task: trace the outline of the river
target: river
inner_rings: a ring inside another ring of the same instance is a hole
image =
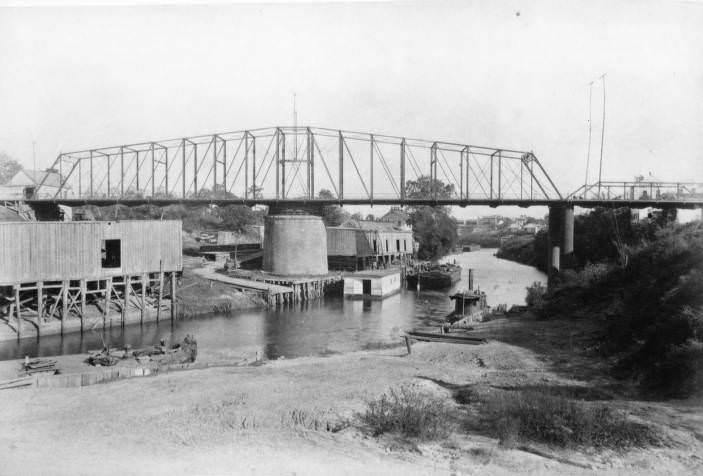
[[[331,354],[401,344],[400,334],[405,329],[437,326],[451,310],[450,292],[468,287],[468,268],[474,268],[474,284],[486,292],[489,306],[524,304],[525,288],[536,281],[546,282],[546,275],[535,268],[494,257],[495,249],[483,249],[478,251],[447,256],[444,261],[455,261],[463,267],[462,280],[453,289],[442,291],[425,291],[405,290],[384,300],[347,300],[340,297],[327,297],[322,300],[279,309],[263,309],[239,311],[232,314],[164,322],[114,328],[104,336],[111,346],[121,346],[128,342],[133,348],[156,344],[162,339],[179,342],[187,333],[196,336],[200,348],[252,349],[257,347],[269,359]],[[25,356],[43,356],[80,353],[102,347],[101,337],[96,331],[83,334],[75,333],[62,336],[54,335],[0,343],[0,360],[21,358]]]

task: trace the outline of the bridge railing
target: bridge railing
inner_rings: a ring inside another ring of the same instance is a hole
[[[50,188],[54,199],[115,200],[143,199],[168,200],[211,199],[276,200],[298,199],[313,200],[320,197],[342,201],[352,199],[372,203],[376,200],[404,201],[410,185],[422,178],[440,181],[448,186],[449,194],[456,200],[512,201],[557,200],[563,198],[533,152],[457,143],[316,127],[272,127],[89,149],[59,154],[52,167],[60,176],[60,185],[55,189],[42,182],[36,191],[45,195]],[[434,187],[426,199],[438,198],[440,191]]]
[[[567,200],[624,201],[635,201],[639,200],[656,201],[671,201],[680,202],[693,201],[700,202],[703,198],[703,182],[624,181],[603,181],[582,186],[567,196]]]

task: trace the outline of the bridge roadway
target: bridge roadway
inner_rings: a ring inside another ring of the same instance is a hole
[[[85,205],[104,206],[119,204],[130,206],[146,205],[165,206],[177,204],[183,204],[195,206],[206,205],[243,205],[247,206],[262,205],[271,207],[311,209],[330,205],[353,206],[387,206],[391,205],[410,206],[489,206],[495,208],[501,206],[515,206],[526,208],[534,206],[595,208],[599,207],[614,208],[625,207],[639,209],[647,208],[664,209],[692,209],[703,208],[703,197],[682,200],[672,199],[651,200],[647,199],[468,199],[419,199],[381,198],[374,199],[362,198],[322,199],[269,199],[265,198],[233,199],[170,198],[56,198],[48,199],[37,199],[25,200],[34,209],[59,205],[77,207]]]

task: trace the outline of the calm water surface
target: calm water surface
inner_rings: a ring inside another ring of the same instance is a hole
[[[546,282],[546,275],[534,268],[495,258],[493,249],[483,249],[479,251],[448,256],[444,261],[455,261],[463,267],[462,280],[453,289],[442,291],[421,291],[407,290],[381,301],[346,300],[340,297],[328,297],[321,301],[280,309],[242,311],[226,316],[216,316],[170,322],[152,323],[114,328],[102,336],[114,347],[128,343],[134,348],[158,343],[160,339],[179,341],[187,334],[195,335],[201,348],[215,349],[260,348],[269,360],[283,356],[287,358],[343,352],[400,344],[399,334],[406,329],[438,325],[451,310],[451,303],[447,296],[454,290],[466,289],[468,285],[468,269],[473,267],[475,286],[486,292],[489,305],[508,304],[524,304],[525,288],[536,281]],[[0,360],[20,358],[26,355],[41,356],[78,353],[102,347],[101,336],[96,332],[89,332],[81,336],[79,332],[62,336],[45,336],[38,340],[32,338],[0,343]]]

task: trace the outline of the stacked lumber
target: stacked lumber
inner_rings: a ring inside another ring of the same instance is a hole
[[[17,378],[3,381],[0,381],[0,390],[16,388],[32,385],[36,379],[31,376],[26,376]]]
[[[36,359],[34,360],[27,360],[23,365],[23,375],[30,375],[38,373],[48,373],[53,374],[57,372],[56,366],[57,360],[41,359]]]

